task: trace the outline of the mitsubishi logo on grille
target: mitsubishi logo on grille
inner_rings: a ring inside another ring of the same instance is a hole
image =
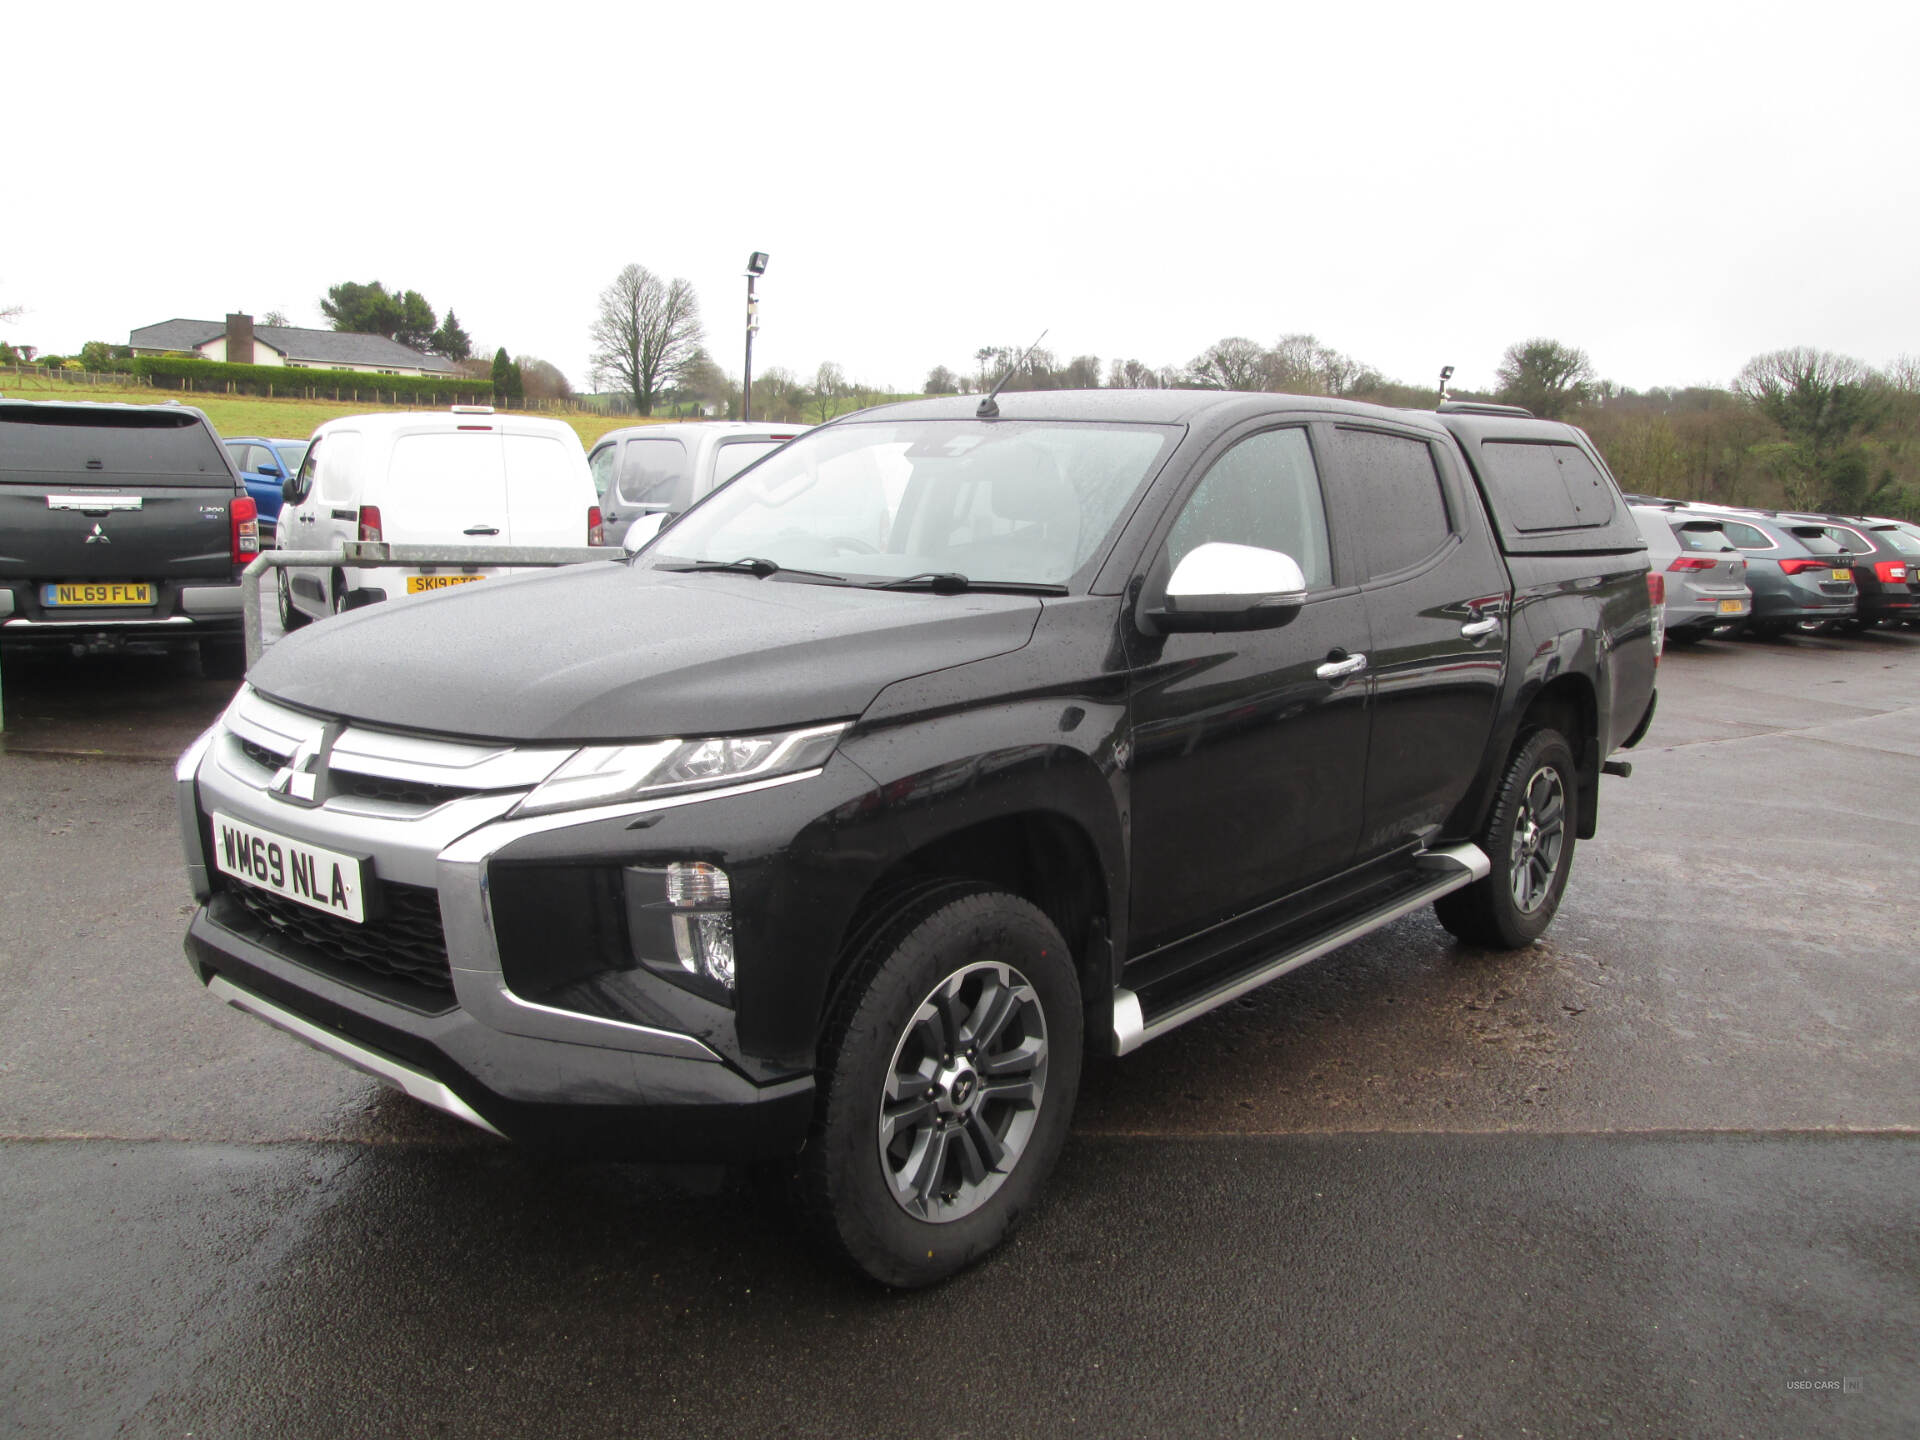
[[[269,782],[268,791],[281,801],[315,808],[327,799],[327,783],[332,748],[343,726],[336,722],[327,725],[318,740],[308,739],[300,741],[285,763]]]
[[[111,538],[104,533],[100,524],[96,521],[93,526],[91,533],[85,537],[84,544],[111,544]]]

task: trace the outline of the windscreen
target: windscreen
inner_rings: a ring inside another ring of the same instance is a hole
[[[199,415],[164,405],[123,410],[17,405],[0,408],[0,480],[56,480],[61,484],[115,486],[141,479],[188,485],[204,484],[231,491],[235,480],[219,443]]]
[[[1731,544],[1720,524],[1705,522],[1687,522],[1673,527],[1676,538],[1683,550],[1697,552],[1714,552],[1733,551],[1736,547]]]
[[[938,573],[962,575],[977,583],[1067,584],[1103,547],[1180,433],[1172,427],[1028,421],[923,421],[837,425],[806,434],[695,507],[648,552],[656,568],[754,558],[863,583]]]

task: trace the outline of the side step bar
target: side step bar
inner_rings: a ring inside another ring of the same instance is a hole
[[[1422,854],[1415,863],[1415,869],[1432,873],[1430,880],[1411,893],[1404,893],[1379,908],[1365,912],[1247,971],[1230,977],[1217,986],[1178,1003],[1148,1020],[1137,994],[1123,987],[1116,989],[1113,1002],[1115,1054],[1126,1055],[1152,1039],[1237,998],[1302,965],[1378,929],[1448,893],[1485,878],[1490,872],[1490,859],[1474,844],[1463,844]]]
[[[302,1017],[237,986],[217,974],[207,984],[209,992],[226,1003],[260,1019],[311,1046],[416,1099],[497,1136],[502,1134],[448,1087],[431,1076],[316,1025]]]

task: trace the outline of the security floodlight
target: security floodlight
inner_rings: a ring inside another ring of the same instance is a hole
[[[750,275],[758,276],[764,274],[768,260],[767,252],[751,252],[747,265],[747,270]]]

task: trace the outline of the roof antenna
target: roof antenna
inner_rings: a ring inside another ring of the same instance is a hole
[[[1044,330],[1026,352],[1006,370],[991,390],[982,400],[976,410],[976,417],[981,418],[998,418],[1000,414],[995,398],[1005,384],[1032,355],[1048,332]]]

